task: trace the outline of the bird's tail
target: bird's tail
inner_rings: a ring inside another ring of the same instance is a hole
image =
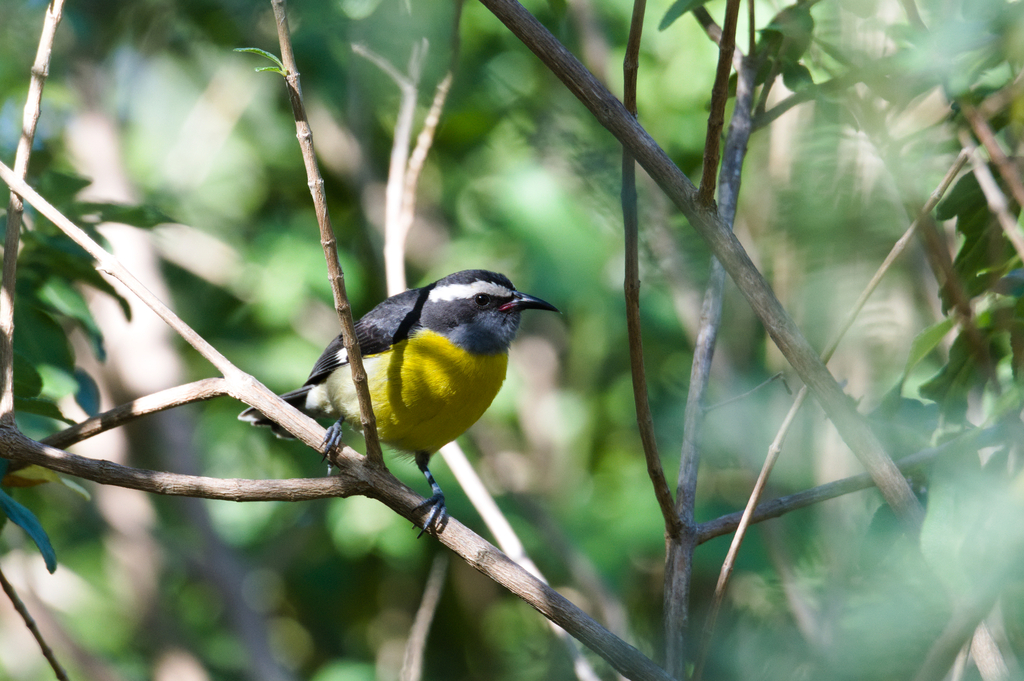
[[[238,414],[238,420],[248,421],[251,425],[270,427],[275,435],[284,439],[294,439],[294,437],[278,424],[256,409],[251,407]],[[303,386],[302,388],[280,395],[281,399],[305,413],[306,397],[311,387]]]

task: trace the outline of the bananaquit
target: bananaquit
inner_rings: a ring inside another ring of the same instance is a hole
[[[459,271],[426,286],[397,294],[380,303],[355,324],[356,338],[361,348],[380,441],[412,455],[432,488],[432,497],[425,503],[431,507],[423,530],[442,520],[446,512],[443,494],[428,468],[429,456],[476,423],[498,393],[506,374],[509,347],[519,328],[521,309],[557,310],[554,306],[538,298],[517,291],[505,275],[483,270]],[[309,416],[338,419],[328,430],[324,442],[328,449],[341,445],[343,421],[350,419],[359,428],[359,409],[346,352],[340,335],[327,346],[303,386],[280,397]],[[255,425],[271,427],[279,437],[291,437],[285,430],[251,407],[238,417]]]

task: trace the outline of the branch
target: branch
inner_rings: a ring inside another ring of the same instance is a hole
[[[360,409],[360,421],[366,444],[367,457],[374,466],[384,466],[361,350],[356,338],[353,316],[345,288],[344,275],[338,258],[337,243],[327,207],[323,181],[316,159],[311,130],[309,126],[302,97],[299,73],[292,48],[284,0],[271,0],[276,20],[283,64],[286,71],[284,77],[296,124],[297,133],[320,231],[321,242],[325,256],[337,314]]]
[[[106,461],[85,458],[31,440],[12,428],[0,428],[0,450],[7,459],[35,464],[89,480],[159,494],[233,501],[300,501],[331,497],[362,495],[379,501],[420,527],[428,510],[423,505],[424,499],[400,482],[385,469],[377,467],[349,447],[338,454],[339,474],[332,477],[278,480],[223,479],[141,470]],[[521,598],[601,656],[628,679],[670,681],[670,677],[640,652],[606,630],[577,607],[449,515],[438,538],[471,566]]]
[[[660,186],[709,245],[750,305],[781,352],[812,391],[844,440],[871,473],[887,502],[909,530],[917,532],[923,515],[922,508],[898,470],[849,397],[842,390],[776,297],[735,236],[717,214],[701,206],[696,199],[696,188],[614,96],[568,52],[560,42],[515,0],[480,0],[483,4],[538,56],[563,83],[630,152]]]
[[[17,260],[22,222],[23,206],[21,198],[12,192],[8,204],[4,250],[2,282],[0,286],[0,386],[0,424],[9,425],[14,424],[13,361],[14,304]],[[23,114],[22,131],[15,156],[14,171],[18,177],[23,179],[26,175],[36,128],[40,114],[43,88],[49,72],[49,65],[55,33],[62,17],[63,0],[52,0],[46,11],[44,21]]]

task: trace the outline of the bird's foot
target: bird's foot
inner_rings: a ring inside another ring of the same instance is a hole
[[[340,419],[328,428],[324,439],[322,443],[323,453],[323,461],[326,461],[328,465],[328,476],[331,475],[332,466],[340,466],[336,459],[336,455],[341,449],[343,442],[342,426],[343,420]]]
[[[421,530],[417,537],[418,539],[425,533],[429,531],[436,535],[444,526],[447,515],[447,511],[445,503],[445,496],[441,493],[436,493],[415,508],[418,510],[424,508],[429,508]]]

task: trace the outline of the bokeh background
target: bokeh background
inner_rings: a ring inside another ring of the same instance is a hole
[[[357,317],[384,298],[383,195],[399,100],[397,84],[352,47],[359,44],[405,72],[414,45],[426,45],[415,129],[454,58],[454,83],[420,180],[406,259],[410,287],[461,269],[480,267],[505,272],[519,288],[556,304],[563,314],[526,314],[504,389],[483,419],[460,441],[551,585],[654,659],[662,654],[663,523],[651,490],[635,423],[622,292],[624,252],[619,201],[621,148],[552,75],[481,4],[465,2],[455,42],[455,3],[393,0],[291,2],[288,16],[347,287]],[[261,57],[234,48],[279,50],[270,2],[70,0],[58,32],[29,179],[44,195],[102,236],[133,272],[229,359],[277,391],[298,387],[337,327],[317,228],[284,84]],[[294,503],[236,503],[170,498],[81,482],[85,492],[52,483],[12,492],[42,520],[60,563],[51,576],[25,533],[8,525],[0,536],[0,562],[74,679],[367,681],[397,679],[406,639],[439,545],[377,503],[360,498]],[[921,3],[929,33],[914,32],[895,0],[826,1],[797,7],[814,21],[786,84],[810,96],[752,135],[735,230],[815,348],[824,348],[867,281],[954,161],[969,130],[956,108],[1013,82],[1024,56],[1022,4],[995,0]],[[930,507],[925,559],[892,533],[876,491],[859,492],[754,527],[744,546],[713,644],[708,674],[721,679],[910,678],[951,612],[946,592],[994,592],[990,623],[1011,675],[1024,642],[1024,587],[1019,574],[1021,480],[1016,437],[1004,436],[986,456],[963,455],[945,476],[943,516]],[[994,282],[1021,263],[996,230],[962,274],[989,334],[991,368],[960,364],[954,387],[919,389],[948,364],[955,331],[915,345],[914,339],[949,316],[924,247],[916,240],[888,274],[829,366],[862,410],[885,421],[893,456],[912,453],[954,434],[1021,413],[1011,330],[1020,318],[1016,297],[993,294]],[[47,223],[31,212],[19,273],[16,349],[29,361],[20,387],[76,420],[140,396],[214,374],[212,368],[129,295],[106,289]],[[730,282],[707,402],[696,513],[704,521],[742,508],[770,443],[800,384]],[[642,312],[646,365],[660,451],[673,490],[701,297],[709,272],[709,251],[664,196],[640,173]],[[459,561],[452,559],[425,652],[424,679],[572,679],[571,659],[539,614]],[[284,478],[325,474],[319,454],[236,420],[242,405],[225,397],[145,418],[79,445],[72,451],[145,468],[223,477]],[[685,173],[698,178],[717,49],[689,14],[659,27],[672,2],[649,3],[637,85],[640,120]],[[529,1],[525,4],[617,94],[632,4],[628,0]],[[45,5],[38,0],[0,3],[0,155],[11,164]],[[768,488],[771,497],[863,471],[811,399],[799,415]],[[33,681],[53,675],[7,600],[0,602],[0,678]],[[691,599],[695,637],[729,542],[726,536],[697,548]],[[454,517],[486,536],[486,529],[445,466],[433,466]],[[1024,107],[1014,94],[993,125],[1016,153]],[[23,401],[18,425],[36,438],[60,427]],[[937,227],[952,254],[966,241],[953,206]],[[976,187],[958,187],[982,230],[995,223]],[[426,486],[409,460],[388,457],[394,474],[422,493]],[[785,4],[757,0],[755,27],[761,33]],[[766,101],[769,110],[793,94],[779,82]],[[586,653],[601,679],[615,677],[603,660]],[[725,2],[711,0],[706,9],[721,21]],[[745,10],[738,45],[748,50]],[[813,86],[846,75],[838,88]]]

